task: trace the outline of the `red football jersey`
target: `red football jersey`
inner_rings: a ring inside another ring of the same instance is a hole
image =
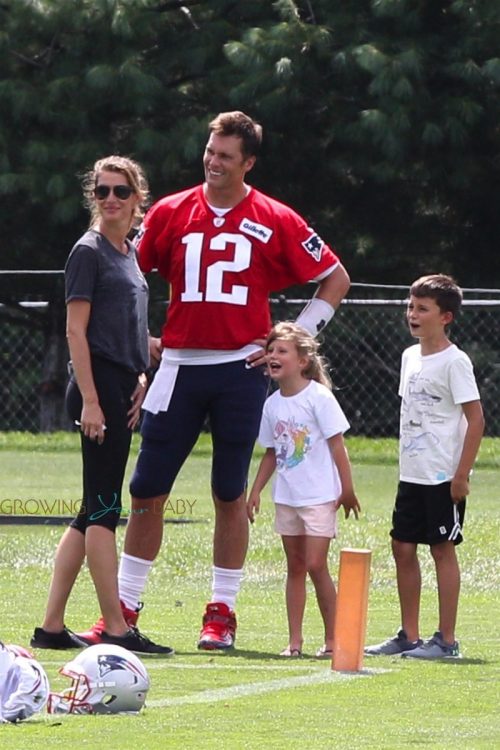
[[[287,206],[254,189],[237,205],[219,218],[206,203],[202,185],[160,199],[149,211],[137,240],[140,266],[145,273],[155,268],[171,284],[171,295],[166,321],[162,331],[162,342],[165,347],[228,350],[238,349],[258,338],[265,338],[272,326],[268,300],[270,292],[312,280],[334,269],[339,259],[297,213]]]

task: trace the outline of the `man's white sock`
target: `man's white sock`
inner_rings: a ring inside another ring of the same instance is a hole
[[[243,575],[243,569],[230,569],[213,566],[212,602],[218,602],[225,603],[233,611],[235,607],[236,597],[239,591],[241,582]]]
[[[134,610],[138,608],[140,599],[145,588],[150,569],[154,561],[146,560],[122,553],[120,560],[118,575],[119,596],[124,605],[129,609]]]

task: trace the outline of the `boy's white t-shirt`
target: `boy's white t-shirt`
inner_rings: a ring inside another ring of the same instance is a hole
[[[326,439],[349,429],[349,424],[335,397],[327,387],[315,381],[311,381],[304,389],[294,396],[284,397],[278,390],[267,399],[264,406],[259,435],[259,443],[266,448],[274,447],[276,456],[276,471],[274,477],[272,494],[274,502],[295,507],[316,505],[338,499],[341,493],[340,479]]]
[[[402,399],[400,418],[400,479],[411,483],[436,485],[452,479],[461,455],[467,424],[461,404],[480,399],[472,364],[467,354],[453,344],[437,354],[422,356],[419,343],[404,350],[402,357],[399,393]]]

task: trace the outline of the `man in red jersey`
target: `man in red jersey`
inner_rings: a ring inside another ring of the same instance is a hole
[[[267,391],[262,344],[272,325],[268,300],[270,292],[314,280],[319,284],[315,295],[296,320],[314,335],[326,325],[350,287],[348,274],[334,253],[295,211],[246,184],[245,177],[255,164],[262,137],[262,127],[242,112],[220,113],[209,125],[209,138],[203,158],[205,183],[159,200],[148,212],[138,239],[139,259],[143,272],[156,268],[170,285],[170,300],[161,340],[163,349],[161,364],[144,403],[141,449],[131,483],[132,505],[119,572],[120,597],[131,624],[135,624],[149,570],[161,546],[163,527],[163,507],[178,473],[197,440],[207,416],[210,422],[213,447],[211,486],[215,512],[212,595],[205,612],[198,647],[207,650],[234,647],[236,622],[234,610],[248,545],[248,523],[245,504],[248,469]]]

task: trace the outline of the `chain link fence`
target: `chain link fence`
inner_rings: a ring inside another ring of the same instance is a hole
[[[0,431],[18,430],[36,432],[72,428],[65,414],[63,399],[67,380],[67,350],[64,331],[63,273],[0,272],[0,312],[2,377],[0,383]],[[398,435],[399,413],[398,383],[401,351],[415,341],[409,334],[405,321],[405,309],[408,287],[353,284],[348,296],[322,336],[322,352],[329,361],[337,396],[351,424],[350,434],[377,437],[393,437]],[[451,328],[451,339],[467,352],[473,361],[486,418],[486,435],[500,436],[500,290],[464,290],[464,302],[460,318]],[[293,290],[292,294],[274,296],[271,300],[273,320],[295,319],[313,289],[309,286]],[[150,329],[158,335],[165,313],[165,284],[157,275],[148,278],[151,287]]]

